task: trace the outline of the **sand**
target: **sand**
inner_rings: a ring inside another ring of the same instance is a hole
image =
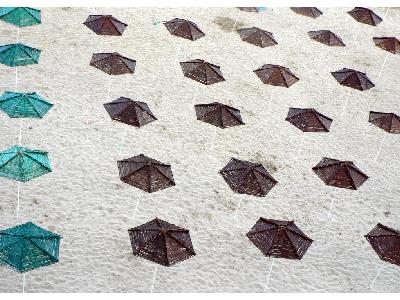
[[[379,222],[400,230],[399,135],[390,134],[368,123],[369,110],[399,113],[400,63],[398,57],[374,46],[372,36],[400,36],[400,10],[391,8],[381,25],[374,27],[358,23],[346,13],[350,8],[321,9],[324,14],[316,20],[295,14],[289,8],[276,8],[273,12],[249,13],[233,8],[205,9],[183,9],[43,8],[41,25],[20,29],[19,41],[43,50],[39,64],[18,68],[18,91],[35,91],[56,105],[42,120],[23,119],[22,145],[48,151],[54,172],[21,185],[20,218],[16,219],[17,183],[0,177],[0,229],[30,221],[62,235],[59,263],[27,273],[25,292],[374,292],[400,292],[400,268],[380,260],[363,236]],[[189,229],[197,255],[169,269],[132,256],[127,230],[157,217]],[[260,217],[293,220],[314,242],[301,261],[266,258],[250,243],[245,234]],[[172,165],[176,186],[150,195],[120,181],[116,160],[141,154]],[[265,198],[234,194],[218,173],[231,157],[262,163],[279,182]],[[357,191],[326,187],[311,170],[325,156],[352,161],[371,178]],[[102,104],[122,96],[146,102],[159,120],[139,129],[111,121]],[[223,130],[196,120],[193,104],[218,101],[240,108],[245,125]],[[284,120],[290,106],[295,107],[313,107],[334,120],[329,134],[303,133]],[[112,77],[108,98],[109,76],[89,65],[92,53],[115,51],[137,60],[136,74]],[[208,87],[182,76],[178,61],[200,58],[220,66],[226,81]],[[290,68],[301,80],[288,89],[262,84],[252,71],[265,63],[280,64]],[[91,12],[112,14],[129,25],[122,37],[99,37],[82,24]],[[363,92],[340,86],[329,73],[344,67],[365,71],[377,87]],[[206,33],[205,37],[193,42],[170,35],[161,22],[174,17],[190,18]],[[262,49],[242,41],[233,28],[236,19],[236,27],[258,26],[274,33],[279,45]],[[0,150],[18,143],[20,119],[9,119],[3,112],[0,116]],[[347,47],[333,49],[308,39],[308,30],[329,29],[341,36]],[[0,271],[0,292],[22,292],[22,275],[1,266]],[[0,92],[15,89],[15,70],[0,64]],[[17,28],[2,22],[0,26],[0,44],[16,42]],[[383,17],[387,8],[376,8],[376,12]],[[266,287],[271,262],[273,267]],[[380,274],[370,286],[380,269]]]

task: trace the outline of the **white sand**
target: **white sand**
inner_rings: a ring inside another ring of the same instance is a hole
[[[20,29],[20,41],[43,50],[39,64],[20,68],[18,91],[35,91],[56,105],[43,120],[23,120],[22,145],[48,151],[54,172],[22,185],[20,218],[16,220],[17,183],[0,177],[0,228],[7,228],[30,220],[63,236],[59,263],[27,273],[25,292],[150,292],[156,265],[132,256],[127,229],[148,221],[156,216],[189,229],[197,256],[170,268],[158,267],[152,292],[264,292],[271,261],[250,243],[245,235],[260,216],[279,219],[292,219],[314,242],[301,261],[274,259],[268,292],[400,292],[400,267],[381,261],[363,237],[379,222],[400,230],[399,135],[389,134],[367,122],[370,110],[400,113],[399,106],[400,95],[399,58],[374,46],[372,36],[400,36],[400,10],[391,9],[380,26],[374,27],[358,23],[345,12],[351,8],[323,9],[324,14],[315,20],[295,14],[287,8],[275,9],[273,13],[247,13],[234,8],[206,9],[95,9],[95,13],[110,13],[130,25],[121,37],[103,37],[102,51],[115,51],[137,60],[137,69],[134,75],[112,77],[109,101],[123,96],[146,101],[159,120],[139,129],[111,121],[102,104],[107,102],[109,76],[89,65],[92,53],[99,51],[101,38],[82,24],[92,9],[42,9],[42,25]],[[141,153],[171,165],[177,186],[149,195],[119,181],[116,161]],[[265,198],[234,194],[218,173],[231,157],[261,162],[279,182]],[[358,191],[326,187],[311,170],[323,156],[354,161],[370,178]],[[223,130],[196,120],[192,101],[196,104],[220,101],[240,108],[245,125]],[[284,120],[289,107],[313,107],[334,119],[330,134],[305,134]],[[183,76],[178,61],[200,58],[220,66],[226,81],[206,87]],[[280,64],[289,67],[301,80],[288,89],[263,85],[252,71],[266,63]],[[274,33],[279,45],[262,49],[241,41],[238,34],[229,32],[236,18],[239,27],[258,26]],[[162,24],[152,25],[174,17],[188,18],[198,24],[207,35],[194,43],[171,35]],[[377,87],[363,92],[340,86],[329,73],[343,67],[365,71]],[[0,118],[0,150],[18,143],[19,121],[1,113]],[[308,40],[307,30],[329,29],[342,37],[347,47],[333,48]],[[0,292],[21,292],[22,275],[3,267],[0,271]],[[15,89],[15,76],[13,69],[0,64],[0,92]],[[16,42],[17,28],[2,22],[0,26],[0,44]],[[331,220],[327,218],[332,197],[334,201]],[[370,284],[381,267],[382,271],[371,289]],[[376,12],[383,17],[387,8],[377,8]],[[387,60],[380,77],[378,73],[386,56]],[[382,139],[384,139],[379,156],[374,160]],[[235,211],[240,201],[241,205],[236,218]]]

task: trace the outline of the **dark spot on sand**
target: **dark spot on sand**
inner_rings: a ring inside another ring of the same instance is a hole
[[[384,214],[387,218],[391,213],[390,211],[385,211]]]
[[[219,16],[212,21],[214,24],[218,25],[220,29],[226,32],[232,32],[232,31],[244,26],[244,23],[243,23],[239,21],[235,21],[235,20],[228,17],[223,17]]]

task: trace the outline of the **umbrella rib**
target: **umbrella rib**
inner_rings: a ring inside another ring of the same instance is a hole
[[[188,250],[194,254],[196,253],[190,249],[183,243],[179,240],[172,236],[173,235],[168,234],[168,238],[169,237],[173,239],[178,243],[183,246],[186,250]]]
[[[24,10],[30,14],[36,21],[40,21],[37,17],[32,14],[30,10],[32,9],[33,10],[38,11],[38,10],[31,8],[28,9],[24,8]]]
[[[51,171],[51,167],[50,169],[49,167],[45,165],[41,162],[35,158],[30,155],[29,152],[27,152],[23,153],[31,159],[35,161],[41,165],[46,169],[50,171]]]
[[[48,255],[51,259],[53,261],[58,261],[58,259],[53,256],[54,255],[47,252],[47,251],[40,247],[37,243],[32,240],[30,239],[32,238],[27,238],[27,240],[31,242],[34,246],[46,255]]]

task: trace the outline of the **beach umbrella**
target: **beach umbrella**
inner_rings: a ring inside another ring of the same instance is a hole
[[[61,236],[46,230],[30,222],[15,227],[0,231],[0,262],[5,265],[21,273],[23,273],[38,268],[50,265],[59,262],[59,248]]]
[[[34,48],[28,46],[21,43],[14,44],[0,45],[0,63],[4,64],[11,67],[23,66],[33,64],[37,64],[39,61],[41,50]]]
[[[246,235],[249,239],[265,256],[270,257],[292,259],[296,259],[301,260],[305,253],[313,242],[313,240],[304,234],[296,225],[293,221],[287,221],[268,219],[261,217]]]
[[[13,24],[19,27],[23,27],[35,25],[41,23],[41,12],[40,10],[28,7],[0,7],[0,20]]]
[[[382,22],[382,18],[381,18],[371,10],[366,8],[360,7],[355,7],[354,9],[348,12],[348,14],[352,16],[356,21],[366,24],[370,25],[375,26],[381,22]]]
[[[51,109],[53,105],[34,92],[32,93],[23,93],[6,91],[3,95],[0,96],[0,109],[6,113],[9,117],[14,118],[41,118]]]
[[[44,151],[38,150],[33,150],[26,148],[18,146],[14,146],[10,148],[1,152],[0,153],[0,177],[4,177],[19,181],[20,182],[26,182],[32,179],[46,174],[52,171],[48,157],[48,153]]]
[[[399,134],[400,132],[400,116],[399,116],[394,113],[389,113],[370,111],[369,118],[369,122],[382,129],[390,133],[394,133]]]
[[[128,230],[134,255],[148,260],[164,266],[171,266],[196,255],[192,244],[189,230],[156,218],[148,222]]]
[[[315,7],[290,7],[291,10],[298,14],[299,14],[313,18],[316,18],[323,14],[322,13],[320,10]]]
[[[171,168],[171,166],[158,161],[142,154],[126,159],[121,160],[117,162],[121,181],[122,181],[133,186],[149,193],[155,192],[175,185]]]
[[[90,65],[110,75],[133,74],[135,71],[136,61],[129,58],[123,56],[116,52],[112,53],[94,53],[91,60]]]
[[[329,30],[319,30],[317,31],[309,31],[308,34],[310,38],[318,42],[325,44],[329,46],[345,46],[341,38],[334,33]]]
[[[288,68],[282,66],[270,64],[265,64],[260,68],[253,71],[260,79],[264,84],[268,84],[272,85],[277,86],[289,87],[295,83],[300,79],[292,73]]]
[[[278,44],[276,40],[274,38],[272,33],[261,29],[257,27],[252,27],[250,28],[245,28],[239,29],[237,30],[242,40],[249,43],[260,47],[263,48],[271,46]]]
[[[223,81],[225,81],[221,72],[219,66],[212,64],[201,59],[197,59],[185,62],[180,62],[181,67],[184,75],[185,76],[206,85],[209,85]]]
[[[157,120],[146,103],[138,101],[135,101],[129,98],[121,97],[109,103],[105,103],[104,106],[111,118],[113,120],[130,125],[137,127],[140,127]]]
[[[121,36],[128,25],[120,21],[111,15],[89,15],[86,20],[83,24],[87,26],[90,29],[98,35],[102,35]]]
[[[199,28],[196,24],[186,19],[174,18],[173,20],[167,21],[163,23],[164,25],[171,34],[180,37],[188,39],[194,41],[206,35],[199,29]]]
[[[314,167],[312,169],[323,182],[327,185],[342,188],[357,190],[369,177],[360,170],[355,165],[352,161],[344,161],[323,157],[323,159]]]
[[[226,182],[234,192],[241,194],[246,194],[255,196],[262,197],[266,196],[271,189],[278,183],[268,172],[262,165],[262,164],[231,158],[228,164],[222,169],[219,172],[222,176]]]
[[[332,122],[332,119],[325,116],[317,111],[313,108],[294,108],[290,107],[288,114],[285,120],[289,122],[304,132],[329,132],[330,127]]]
[[[260,11],[256,8],[258,7],[237,7],[239,10],[247,12],[254,12],[258,13]]]
[[[349,87],[360,90],[361,91],[367,90],[375,86],[373,82],[367,77],[366,73],[361,72],[353,69],[344,68],[338,71],[332,72],[331,73],[332,75],[341,85]]]
[[[368,241],[381,260],[400,266],[400,231],[386,226],[378,223],[365,237]]]
[[[197,119],[206,123],[222,128],[232,127],[244,124],[241,118],[240,112],[241,111],[233,107],[216,102],[206,104],[201,104],[195,105],[195,108]]]
[[[395,54],[400,53],[400,42],[397,38],[393,37],[374,37],[373,40],[376,46],[382,49],[392,53]]]

